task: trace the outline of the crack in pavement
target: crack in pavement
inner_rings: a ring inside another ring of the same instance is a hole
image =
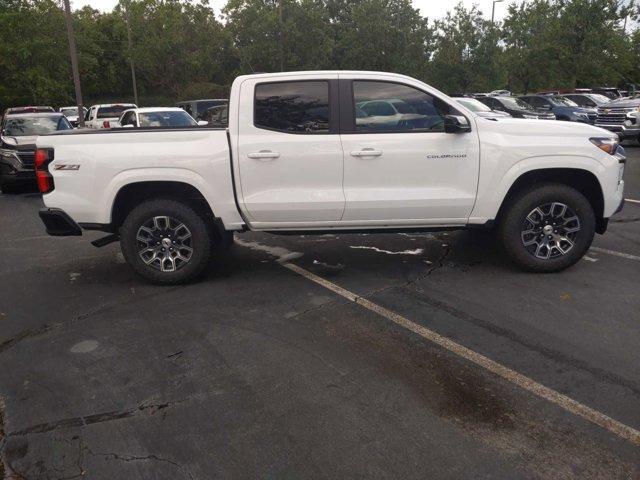
[[[91,456],[99,456],[124,462],[147,461],[156,461],[170,464],[176,467],[184,474],[185,478],[192,480],[195,478],[189,469],[175,461],[153,454],[141,456],[133,455],[126,455],[110,452],[103,453],[99,452],[93,452],[89,447],[85,446],[84,450],[88,452]]]
[[[129,301],[122,302],[122,299],[116,299],[110,302],[100,304],[96,307],[86,312],[77,315],[73,318],[64,321],[48,324],[44,324],[39,327],[25,330],[10,338],[0,343],[0,353],[4,352],[20,342],[27,339],[36,338],[53,330],[88,318],[97,314],[102,313],[121,306],[129,306],[141,301],[160,295],[167,294],[185,287],[183,284],[175,287],[164,289],[134,298],[129,298]]]
[[[6,435],[7,438],[27,435],[29,434],[50,432],[59,429],[75,427],[81,427],[93,424],[123,419],[132,417],[146,411],[149,415],[153,415],[157,412],[189,400],[189,398],[186,399],[158,404],[150,404],[148,405],[142,404],[132,409],[120,411],[107,412],[75,417],[49,422],[33,425],[17,431],[9,432]]]

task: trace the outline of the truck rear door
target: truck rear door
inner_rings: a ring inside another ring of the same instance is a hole
[[[242,83],[239,98],[238,131],[240,140],[237,146],[240,189],[238,196],[253,228],[318,227],[324,222],[334,223],[340,220],[344,211],[345,199],[342,186],[343,174],[343,152],[338,129],[337,74],[327,74],[308,77],[296,75],[273,78],[248,78]]]

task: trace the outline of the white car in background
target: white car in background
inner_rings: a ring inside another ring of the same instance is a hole
[[[495,90],[489,93],[490,96],[505,96],[509,97],[512,95],[510,91],[508,90]]]
[[[145,108],[134,108],[124,111],[117,122],[117,126],[124,128],[133,128],[172,127],[190,127],[208,125],[207,121],[197,121],[183,109],[178,107],[149,107]]]
[[[85,127],[93,129],[108,129],[118,126],[118,119],[125,110],[137,108],[137,105],[129,103],[124,103],[122,104],[103,104],[91,106],[85,117]]]
[[[77,127],[79,122],[78,107],[76,106],[64,106],[66,107],[61,107],[57,110],[64,115],[71,124],[72,126]],[[82,115],[85,116],[88,111],[84,106]]]

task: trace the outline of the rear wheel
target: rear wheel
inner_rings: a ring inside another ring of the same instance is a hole
[[[526,190],[513,199],[507,207],[500,226],[500,237],[506,252],[514,263],[524,270],[535,272],[554,272],[562,270],[576,263],[589,249],[595,234],[595,214],[589,201],[578,191],[566,185],[560,184],[543,184]]]
[[[206,268],[211,257],[212,239],[211,229],[200,215],[188,205],[179,201],[164,199],[157,199],[144,202],[133,209],[126,218],[120,230],[120,241],[123,254],[128,264],[138,273],[153,283],[166,285],[184,283],[195,278]]]

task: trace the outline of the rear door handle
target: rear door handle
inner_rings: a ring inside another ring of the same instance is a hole
[[[383,152],[381,151],[383,150],[378,150],[371,148],[367,148],[357,151],[352,151],[349,155],[356,157],[374,157],[381,156]]]
[[[268,150],[261,150],[258,152],[254,152],[247,154],[248,158],[255,159],[274,159],[279,157],[281,155],[277,152],[272,151]]]

